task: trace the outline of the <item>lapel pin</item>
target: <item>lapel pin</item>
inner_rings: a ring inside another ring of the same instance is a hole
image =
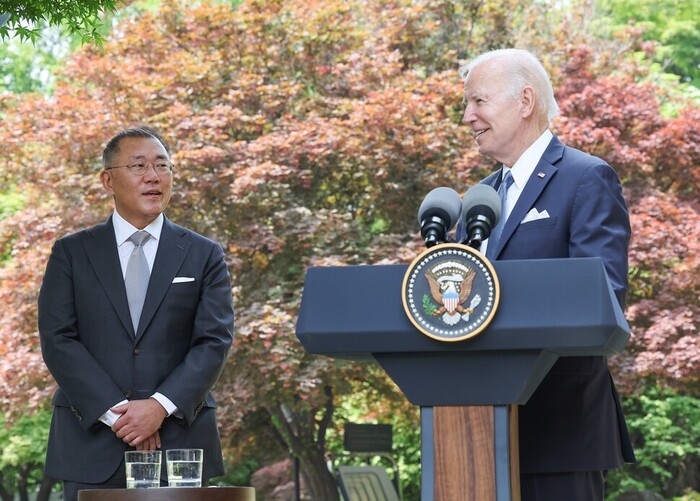
[[[545,173],[544,172],[540,172],[537,174],[540,179],[541,177],[541,179],[545,177]]]

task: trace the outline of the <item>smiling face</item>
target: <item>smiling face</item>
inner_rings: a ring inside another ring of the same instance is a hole
[[[470,126],[476,137],[479,153],[511,167],[531,143],[528,119],[532,111],[531,101],[532,89],[527,86],[517,94],[508,88],[508,75],[496,59],[479,64],[469,72],[464,82],[464,99],[466,106],[462,123]]]
[[[104,170],[101,174],[101,180],[106,191],[113,196],[118,213],[130,223],[138,229],[142,229],[156,219],[167,207],[171,195],[172,185],[172,173],[158,174],[151,164],[143,176],[134,175],[127,167]],[[119,142],[118,149],[109,166],[118,166],[131,164],[137,161],[149,164],[164,160],[170,161],[170,157],[166,149],[155,137],[124,137]]]

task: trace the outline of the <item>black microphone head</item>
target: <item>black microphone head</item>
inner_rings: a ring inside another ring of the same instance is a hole
[[[501,215],[501,203],[499,195],[491,186],[484,184],[478,184],[471,187],[464,196],[462,206],[462,219],[467,222],[473,217],[480,215],[484,216],[490,220],[492,229],[496,225]]]
[[[454,227],[460,215],[462,208],[462,204],[460,196],[455,190],[445,187],[437,187],[427,194],[420,206],[418,213],[418,223],[422,225],[424,221],[432,217],[438,217],[443,220],[448,231]]]
[[[499,195],[491,186],[484,184],[477,184],[468,190],[464,196],[462,210],[462,220],[465,227],[465,237],[463,242],[472,247],[478,249],[483,241],[489,238],[491,232],[498,222],[501,216],[501,203]]]
[[[421,233],[428,248],[434,245],[445,242],[447,233],[454,227],[460,215],[461,209],[461,200],[459,194],[451,188],[439,187],[432,190],[424,199],[418,211],[418,221],[421,227]]]

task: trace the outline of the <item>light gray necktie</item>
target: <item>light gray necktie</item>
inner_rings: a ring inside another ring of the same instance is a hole
[[[506,208],[507,192],[514,180],[510,170],[505,174],[498,191],[501,203],[501,217],[492,231],[489,237],[486,255],[489,260],[494,260],[496,252],[505,223],[506,217]]]
[[[136,334],[150,277],[150,272],[147,260],[143,251],[143,245],[151,236],[147,231],[137,231],[128,238],[134,244],[134,248],[130,256],[127,266],[125,278],[125,283],[130,313],[135,334]]]

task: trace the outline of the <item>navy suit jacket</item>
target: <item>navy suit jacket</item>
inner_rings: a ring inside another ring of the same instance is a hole
[[[614,290],[623,308],[627,287],[627,257],[630,234],[629,218],[618,177],[612,168],[602,160],[566,146],[554,136],[523,190],[505,224],[496,253],[497,260],[516,260],[579,257],[601,257]],[[563,357],[558,360],[528,402],[519,408],[520,468],[522,473],[600,470],[615,468],[626,462],[635,461],[623,415],[605,357]],[[547,211],[550,217],[521,223],[533,207],[539,212]],[[500,170],[481,181],[497,189],[501,179]]]
[[[230,279],[221,247],[216,243],[165,219],[137,333],[133,331],[111,217],[107,222],[60,239],[53,246],[39,296],[39,329],[43,356],[46,364],[59,386],[53,399],[54,407],[45,468],[46,474],[54,478],[85,483],[100,483],[109,478],[119,466],[128,447],[99,417],[121,400],[147,399],[156,391],[171,399],[182,414],[181,419],[171,416],[164,421],[160,431],[162,450],[173,448],[204,448],[203,479],[223,474],[223,463],[215,413],[215,402],[210,391],[223,369],[233,338],[233,311]],[[187,277],[195,280],[172,282],[177,277]]]

